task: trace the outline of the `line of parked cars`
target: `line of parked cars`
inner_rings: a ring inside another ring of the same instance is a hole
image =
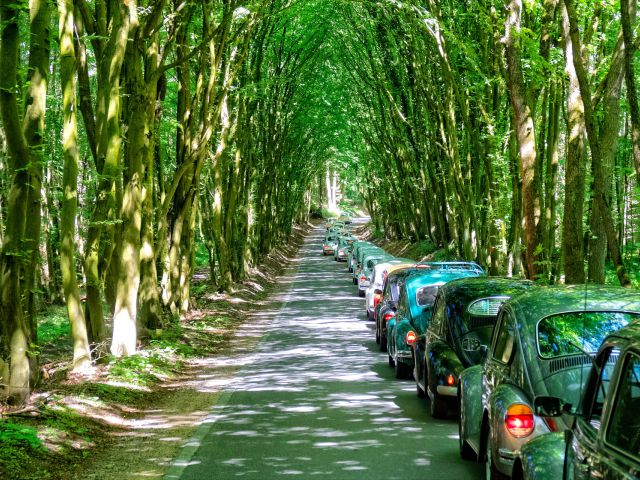
[[[640,477],[640,293],[634,290],[596,286],[540,286],[528,280],[490,276],[475,262],[421,262],[394,257],[372,243],[356,239],[340,221],[327,226],[323,254],[328,246],[336,261],[345,261],[360,296],[365,298],[365,317],[375,323],[375,339],[398,378],[414,378],[418,397],[428,397],[431,415],[436,419],[457,415],[459,427],[459,451],[463,459],[484,462],[486,478],[543,479],[631,479]]]

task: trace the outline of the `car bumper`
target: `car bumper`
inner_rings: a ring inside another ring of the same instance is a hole
[[[453,397],[457,397],[457,387],[454,386],[438,385],[436,389],[436,390],[439,395]]]

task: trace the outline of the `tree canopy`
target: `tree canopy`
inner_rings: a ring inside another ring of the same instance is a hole
[[[640,116],[637,97],[638,25],[635,2],[570,0],[419,0],[58,0],[1,0],[0,71],[0,111],[3,143],[0,158],[0,376],[5,401],[22,402],[37,379],[37,313],[45,303],[65,302],[72,327],[75,370],[89,369],[97,351],[107,343],[113,356],[134,354],[139,339],[190,308],[196,257],[204,253],[211,283],[226,291],[289,235],[294,222],[303,222],[330,196],[331,178],[337,178],[344,197],[367,210],[376,229],[389,238],[423,241],[453,257],[480,262],[495,274],[524,275],[544,282],[603,283],[611,270],[621,285],[630,286],[639,256]]]

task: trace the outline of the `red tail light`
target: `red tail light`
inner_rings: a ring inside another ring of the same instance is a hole
[[[385,322],[387,322],[392,319],[395,315],[394,313],[388,313],[386,314],[385,314],[383,318],[384,318]]]
[[[446,380],[448,386],[454,386],[455,384],[455,378],[451,373],[450,376],[449,374]]]
[[[380,294],[374,294],[373,301],[374,305],[374,309],[377,306],[380,301],[382,297],[382,295]]]
[[[366,281],[366,277],[365,276],[361,276],[360,279],[361,283],[362,282]]]
[[[407,344],[410,346],[412,346],[415,342],[417,338],[417,336],[415,332],[411,331],[410,330],[407,334],[405,339]]]
[[[507,410],[505,421],[507,430],[515,437],[525,437],[531,434],[534,429],[534,418],[533,413],[530,407],[524,404],[512,404]]]

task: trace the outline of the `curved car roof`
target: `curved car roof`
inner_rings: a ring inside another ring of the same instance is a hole
[[[456,279],[449,282],[443,286],[440,292],[447,297],[447,303],[465,305],[481,297],[504,296],[513,296],[522,294],[531,288],[537,286],[533,281],[503,277],[466,277]]]
[[[640,293],[636,290],[626,289],[619,287],[597,286],[589,284],[590,285],[556,286],[548,286],[533,290],[508,302],[516,314],[519,322],[534,323],[547,316],[566,312],[579,311],[626,311],[640,313]]]
[[[410,273],[406,280],[405,287],[407,291],[407,295],[410,302],[410,308],[414,317],[418,315],[422,307],[418,306],[414,300],[416,297],[416,293],[419,288],[426,286],[445,283],[463,277],[479,276],[479,272],[472,270],[461,270],[425,269]]]

